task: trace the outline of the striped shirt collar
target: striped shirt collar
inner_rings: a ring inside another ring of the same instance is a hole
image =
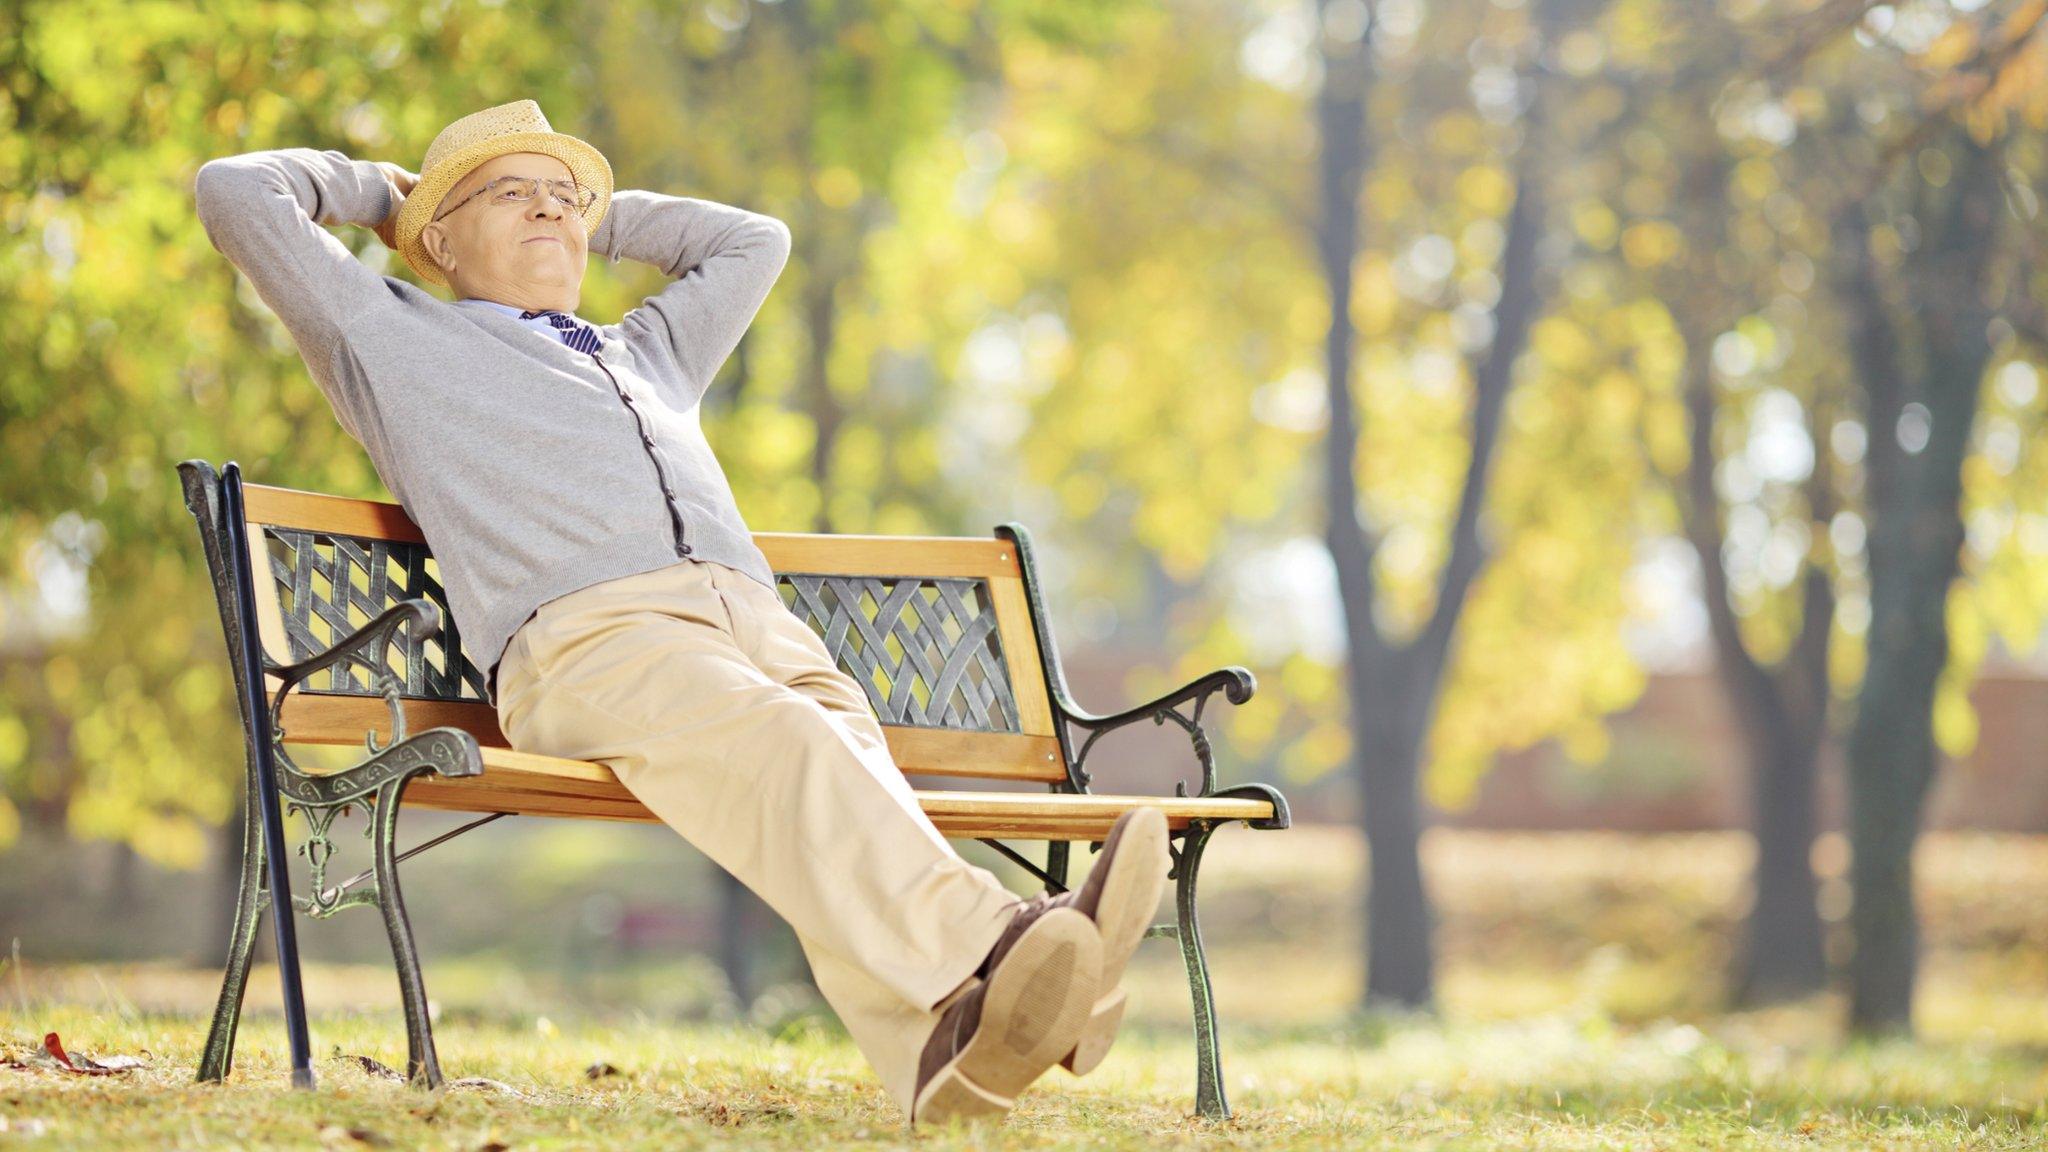
[[[462,298],[453,302],[459,305],[481,306],[498,311],[537,331],[550,336],[566,346],[569,334],[553,326],[544,316],[521,317],[525,309],[482,298]],[[595,330],[599,326],[579,317],[575,317]]]

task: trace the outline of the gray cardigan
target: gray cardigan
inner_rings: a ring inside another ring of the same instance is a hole
[[[592,254],[650,262],[675,279],[612,325],[597,326],[603,344],[593,358],[495,309],[455,306],[406,281],[372,271],[321,225],[377,225],[389,214],[394,194],[378,168],[331,150],[292,148],[211,159],[194,181],[197,211],[211,242],[242,271],[285,326],[343,427],[365,448],[380,477],[421,529],[438,562],[450,609],[450,638],[486,675],[492,704],[498,660],[513,634],[542,603],[589,585],[696,559],[724,563],[774,588],[775,576],[751,535],[700,425],[699,399],[750,323],[788,260],[789,228],[772,217],[704,200],[619,189],[588,245]]]

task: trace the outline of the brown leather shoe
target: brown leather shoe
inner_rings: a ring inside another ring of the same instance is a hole
[[[1003,1115],[1014,1106],[1017,1095],[1074,1047],[1096,1001],[1103,949],[1098,931],[1087,915],[1040,895],[1024,902],[990,953],[969,990],[945,1008],[921,1055],[911,1116],[912,1126]]]
[[[1170,865],[1167,821],[1157,808],[1140,808],[1124,813],[1113,826],[1090,873],[1079,888],[1052,898],[1055,906],[1070,907],[1091,917],[1102,939],[1102,957],[1098,996],[1074,1048],[1060,1062],[1076,1076],[1092,1071],[1106,1055],[1117,1034],[1126,1006],[1126,994],[1119,985],[1125,966],[1151,923],[1164,889]]]

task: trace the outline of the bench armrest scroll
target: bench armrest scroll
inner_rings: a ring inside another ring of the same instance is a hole
[[[1217,795],[1217,781],[1213,750],[1201,724],[1202,712],[1210,698],[1220,691],[1231,704],[1243,704],[1251,698],[1257,685],[1252,672],[1240,666],[1230,666],[1205,675],[1154,700],[1120,712],[1103,715],[1092,714],[1076,706],[1062,689],[1055,700],[1066,721],[1089,732],[1074,758],[1072,773],[1085,786],[1089,778],[1082,765],[1089,750],[1102,735],[1147,718],[1160,725],[1171,719],[1189,734],[1201,771],[1201,796]],[[1186,781],[1178,781],[1175,787],[1176,796],[1188,796]],[[1184,714],[1178,708],[1192,702],[1191,712]]]
[[[1233,705],[1242,705],[1250,700],[1256,690],[1256,679],[1250,671],[1240,666],[1230,666],[1209,673],[1152,701],[1113,714],[1099,715],[1087,712],[1061,693],[1060,708],[1069,720],[1079,726],[1107,731],[1151,716],[1158,723],[1164,719],[1157,714],[1193,699],[1197,716],[1209,696],[1220,690]]]
[[[398,639],[398,628],[409,623],[416,638],[422,640],[436,636],[442,628],[439,607],[426,599],[411,599],[394,605],[353,633],[305,660],[290,664],[279,664],[266,660],[266,671],[282,677],[285,689],[295,686],[314,674],[351,660],[363,667],[373,678],[389,676],[388,670],[381,662],[382,650]]]
[[[423,598],[398,602],[353,633],[307,659],[289,664],[278,664],[265,657],[265,671],[282,679],[273,701],[272,726],[280,741],[283,735],[282,706],[289,693],[318,672],[351,663],[365,670],[373,687],[383,695],[391,711],[392,734],[381,746],[376,742],[374,729],[365,735],[365,748],[373,755],[381,753],[406,739],[406,721],[398,698],[405,686],[384,661],[385,651],[400,639],[400,629],[408,627],[415,639],[421,642],[441,632],[441,614],[438,606]]]
[[[361,628],[312,657],[287,665],[264,659],[265,671],[282,679],[272,702],[271,725],[281,771],[280,785],[288,801],[302,805],[338,805],[367,796],[395,778],[428,770],[448,779],[482,774],[481,752],[473,735],[453,728],[433,728],[409,737],[400,695],[405,685],[384,661],[385,650],[400,639],[400,630],[407,627],[419,642],[440,633],[441,610],[429,600],[413,599],[397,603]],[[391,734],[380,745],[374,728],[364,735],[368,759],[343,771],[316,775],[306,773],[293,762],[283,746],[285,731],[281,713],[288,694],[312,676],[348,662],[362,667],[391,710]]]

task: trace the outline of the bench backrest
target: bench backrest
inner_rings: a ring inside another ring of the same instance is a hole
[[[1022,551],[1006,525],[994,539],[756,533],[785,605],[818,633],[841,668],[866,690],[898,764],[908,774],[1065,782],[1065,758],[1055,729]],[[388,668],[405,686],[400,698],[410,732],[443,725],[467,730],[486,746],[508,746],[484,691],[484,654],[465,652],[425,537],[400,505],[245,483],[246,544],[256,578],[257,631],[269,660],[288,665],[317,654],[401,600],[423,598],[438,605],[444,622],[439,636],[391,646]],[[289,698],[280,718],[287,743],[361,744],[367,731],[388,729],[389,709],[362,669],[346,663],[315,674]],[[218,589],[225,587],[217,504],[197,491],[214,473],[203,461],[180,465]],[[221,610],[231,642],[242,625],[225,594]],[[267,675],[266,700],[276,691],[277,677]]]

